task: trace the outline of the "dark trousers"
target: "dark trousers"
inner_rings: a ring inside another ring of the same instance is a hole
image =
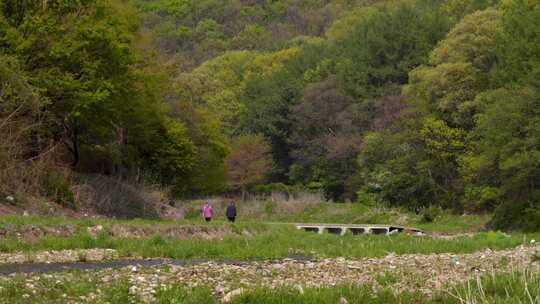
[[[206,222],[210,222],[211,220],[211,218],[205,218]]]
[[[235,217],[227,217],[230,222],[234,223],[235,221]]]

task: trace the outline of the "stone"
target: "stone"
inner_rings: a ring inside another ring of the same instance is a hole
[[[222,301],[223,303],[227,303],[231,302],[234,298],[243,294],[244,293],[244,289],[242,288],[238,288],[228,293],[223,297]]]

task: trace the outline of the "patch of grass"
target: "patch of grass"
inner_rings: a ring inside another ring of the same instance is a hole
[[[433,218],[432,222],[426,222],[422,220],[422,216],[411,213],[404,210],[381,207],[370,207],[357,203],[353,204],[347,203],[301,203],[295,204],[284,202],[272,202],[238,202],[237,207],[239,212],[238,223],[242,223],[256,227],[263,223],[282,223],[303,222],[369,224],[394,224],[408,226],[415,226],[431,231],[454,233],[459,232],[475,232],[483,230],[486,224],[490,219],[490,215],[470,215],[460,216],[443,212]],[[153,226],[192,225],[222,225],[225,221],[223,206],[216,204],[216,218],[210,223],[203,222],[200,217],[200,206],[195,202],[185,204],[186,218],[180,221],[170,220],[156,220],[140,219],[124,220],[84,218],[78,219],[62,217],[30,216],[26,217],[20,216],[0,216],[0,226],[9,225],[42,225],[51,226],[74,225],[80,228],[99,225]]]
[[[94,237],[87,233],[80,233],[68,237],[48,236],[32,241],[27,241],[10,238],[0,242],[0,251],[4,252],[78,249],[101,248],[117,249],[121,256],[164,257],[183,259],[197,258],[220,259],[232,258],[239,259],[273,259],[286,257],[293,253],[297,255],[329,257],[371,257],[384,256],[391,252],[399,254],[462,253],[468,253],[488,248],[495,250],[510,248],[527,242],[531,238],[538,238],[539,235],[529,235],[515,234],[511,236],[495,232],[480,233],[472,237],[463,236],[452,240],[410,236],[401,234],[386,236],[379,235],[343,236],[328,234],[317,234],[300,231],[289,225],[267,225],[265,229],[251,236],[235,234],[226,235],[223,239],[206,239],[197,237],[185,239],[169,238],[157,235],[139,238],[120,238],[104,234]]]
[[[188,304],[217,303],[217,300],[213,297],[210,289],[206,287],[201,287],[193,289],[190,289],[184,286],[175,284],[162,287],[158,288],[155,295],[157,304]]]
[[[268,201],[264,203],[264,209],[265,213],[270,215],[275,214],[276,209],[277,205],[275,202],[271,201]]]
[[[495,273],[455,285],[449,282],[446,290],[434,290],[430,296],[417,291],[397,292],[391,284],[378,289],[370,285],[345,284],[332,287],[316,288],[300,288],[283,286],[276,288],[269,288],[265,286],[247,290],[231,300],[233,304],[334,304],[338,303],[393,304],[410,303],[421,304],[454,304],[469,303],[482,304],[503,303],[507,304],[538,303],[540,299],[540,274],[534,270],[508,273]],[[22,275],[6,278],[0,278],[0,304],[37,303],[141,303],[141,299],[129,292],[131,285],[127,277],[121,277],[109,283],[103,283],[95,274],[79,271],[72,271],[52,276],[41,276],[39,280]],[[155,303],[164,304],[193,304],[197,303],[214,304],[220,303],[222,300],[213,295],[210,286],[199,286],[194,289],[172,281],[155,289]]]
[[[423,295],[419,293],[403,293],[395,295],[390,289],[385,289],[374,292],[370,285],[344,285],[330,288],[305,288],[302,294],[297,288],[283,287],[276,289],[261,288],[246,293],[234,299],[231,303],[238,304],[285,304],[289,303],[316,304],[325,304],[346,303],[364,303],[368,304],[375,303],[386,304],[399,303],[422,303]]]
[[[421,213],[421,221],[425,223],[431,223],[433,222],[439,217],[443,214],[443,209],[437,206],[431,206],[429,207],[424,209]]]
[[[485,230],[485,226],[489,221],[491,217],[490,215],[462,215],[462,216],[443,213],[437,217],[433,222],[428,223],[422,222],[418,222],[414,223],[414,225],[427,231],[434,232],[458,233],[471,232],[477,232]]]
[[[24,275],[18,275],[8,281],[0,282],[0,303],[22,303],[64,303],[80,301],[80,297],[85,296],[90,292],[95,289],[96,281],[87,279],[76,279],[72,278],[63,280],[58,279],[54,280],[33,280],[30,283]]]
[[[476,303],[480,304],[503,303],[540,303],[540,274],[536,271],[521,271],[523,272],[501,273],[495,273],[484,276],[476,280],[472,280],[466,283],[453,288],[453,290],[449,293],[451,297],[447,296],[439,296],[441,299],[440,303],[447,303],[442,301],[448,299],[450,303]]]
[[[434,295],[430,296],[417,292],[404,292],[398,293],[390,287],[375,290],[369,285],[343,285],[335,287],[321,288],[305,288],[302,293],[298,289],[290,287],[282,287],[277,289],[261,288],[247,292],[234,299],[231,303],[238,304],[286,304],[290,303],[315,304],[355,303],[370,304],[399,304],[404,303],[427,304],[456,304],[467,303],[484,304],[503,303],[507,304],[540,303],[540,275],[536,272],[513,272],[488,275],[450,288],[450,291],[435,291]]]
[[[108,303],[137,303],[137,302],[134,296],[129,293],[130,284],[127,278],[122,278],[111,283],[106,286],[102,289],[103,295],[103,301],[97,302]]]
[[[388,286],[399,282],[401,277],[397,274],[393,272],[383,272],[385,273],[376,274],[374,278],[377,283],[382,286]]]

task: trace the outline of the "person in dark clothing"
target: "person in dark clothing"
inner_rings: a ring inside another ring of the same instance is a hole
[[[231,202],[229,206],[227,207],[226,212],[226,216],[230,222],[234,223],[237,215],[237,210],[234,202]]]

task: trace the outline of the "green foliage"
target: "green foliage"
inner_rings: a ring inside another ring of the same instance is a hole
[[[399,275],[396,274],[391,272],[385,272],[381,274],[377,274],[375,277],[375,280],[378,284],[382,286],[386,286],[394,284],[400,281],[400,279]]]
[[[417,112],[416,116],[401,120],[399,130],[390,129],[366,136],[358,159],[364,192],[374,194],[383,201],[413,207],[435,205],[456,209],[481,210],[497,210],[492,225],[497,228],[517,228],[536,229],[537,221],[527,216],[526,209],[533,214],[538,202],[534,195],[537,188],[538,173],[536,143],[538,112],[529,110],[539,108],[537,89],[532,89],[538,78],[534,73],[538,56],[522,51],[533,49],[538,43],[537,33],[531,28],[538,28],[533,20],[538,13],[538,7],[526,0],[472,13],[464,17],[432,51],[428,62],[409,73],[409,84],[405,86],[404,93],[410,98],[409,109]],[[512,66],[513,62],[527,62],[518,73]],[[454,2],[446,4],[446,9],[456,7]],[[515,49],[516,44],[521,43],[519,50]]]
[[[388,237],[373,235],[347,235],[339,237],[331,234],[318,234],[301,231],[288,224],[263,224],[256,222],[252,223],[238,223],[236,232],[227,234],[221,239],[206,239],[202,237],[186,238],[165,238],[153,236],[133,237],[118,237],[103,235],[97,238],[93,237],[84,229],[68,237],[56,236],[47,236],[32,240],[6,238],[0,245],[0,252],[18,252],[29,253],[46,250],[59,250],[101,248],[117,249],[121,257],[139,256],[145,258],[204,259],[278,259],[290,256],[291,251],[302,253],[306,256],[359,258],[364,257],[384,257],[390,252],[399,254],[471,253],[488,248],[495,250],[513,248],[538,238],[538,234],[515,234],[511,236],[498,232],[479,233],[472,237],[462,236],[451,240],[427,237],[420,238],[401,234]],[[224,221],[210,224],[217,229],[221,226],[230,227]],[[251,236],[242,235],[247,230]],[[160,222],[154,222],[145,225],[155,224]],[[176,222],[168,225],[177,225]]]
[[[191,289],[181,285],[173,285],[171,286],[163,286],[157,289],[155,295],[156,299],[156,303],[161,304],[180,304],[217,303],[217,302],[213,296],[211,290],[208,288],[202,287],[194,289]]]
[[[60,146],[56,155],[80,172],[125,176],[143,171],[161,184],[171,185],[176,195],[207,194],[227,190],[231,183],[244,190],[267,179],[287,194],[294,190],[280,185],[293,184],[321,192],[335,200],[360,200],[365,205],[385,204],[404,207],[419,212],[431,206],[470,211],[496,210],[493,227],[537,229],[537,221],[528,214],[537,214],[540,175],[538,82],[540,78],[539,7],[537,0],[499,1],[495,0],[301,1],[142,0],[22,1],[0,1],[0,78],[2,82],[0,122],[27,100],[34,108],[21,108],[16,117],[18,131],[39,121],[40,127],[16,137],[19,150],[0,148],[0,170],[26,157],[38,157],[50,147]],[[262,148],[265,162],[253,162],[257,170],[238,181],[239,162],[260,151],[248,146]],[[49,193],[63,193],[58,201],[70,200],[61,182],[51,182]],[[262,140],[240,145],[241,134],[261,134]],[[270,185],[260,192],[275,191]]]
[[[73,190],[72,189],[72,184],[69,178],[64,174],[57,172],[51,172],[46,175],[43,186],[47,196],[52,198],[55,202],[61,205],[72,209],[77,210],[78,207]]]
[[[423,222],[427,223],[431,223],[435,221],[438,217],[440,217],[443,212],[441,208],[437,206],[430,206],[430,207],[423,209],[421,213],[422,219]]]
[[[338,54],[342,54],[338,60],[337,67],[337,74],[343,82],[343,87],[351,96],[359,98],[366,98],[383,95],[390,85],[407,83],[408,72],[426,61],[427,55],[448,30],[449,24],[447,17],[441,12],[438,1],[415,1],[407,2],[403,1],[393,5],[384,6],[377,11],[362,14],[361,21],[352,28],[346,38],[336,46]]]
[[[178,184],[178,180],[189,175],[193,166],[195,155],[195,148],[193,144],[187,136],[187,131],[183,124],[173,120],[168,120],[165,126],[164,133],[161,140],[157,141],[157,147],[151,158],[153,166],[163,180],[164,183]]]
[[[327,288],[307,288],[300,292],[297,288],[283,287],[275,290],[266,288],[262,288],[247,292],[233,301],[233,303],[262,303],[266,304],[283,303],[338,303],[344,299],[350,303],[367,303],[371,304],[384,303],[411,303],[426,304],[447,303],[451,304],[467,302],[480,303],[513,303],[534,302],[533,298],[538,292],[540,279],[536,272],[529,271],[518,271],[509,273],[495,273],[483,276],[451,287],[453,293],[445,292],[435,292],[429,296],[416,292],[405,292],[397,293],[390,287],[376,288],[376,292],[373,291],[374,287],[369,285],[344,285]]]
[[[31,92],[19,86],[5,91],[1,96],[11,108],[1,109],[7,111],[17,109],[17,104],[23,100],[16,96],[40,100],[39,122],[43,127],[29,136],[18,139],[21,143],[28,138],[32,139],[33,151],[22,151],[37,158],[54,144],[66,150],[66,160],[71,162],[73,168],[81,172],[99,173],[124,176],[134,172],[144,171],[161,183],[174,185],[183,193],[193,192],[195,182],[199,181],[192,172],[196,169],[205,168],[212,172],[202,176],[210,176],[220,169],[225,154],[224,141],[208,127],[206,117],[202,118],[197,130],[192,125],[173,117],[165,105],[163,89],[167,90],[169,79],[160,72],[152,71],[150,60],[144,57],[145,53],[137,48],[139,24],[138,13],[125,1],[88,0],[84,1],[47,1],[42,3],[3,1],[0,7],[0,43],[2,53],[9,54],[9,61],[20,62],[19,68],[30,86],[35,89]],[[37,119],[25,108],[21,112],[27,120]],[[199,129],[203,134],[196,138]],[[209,137],[213,144],[206,144]]]
[[[266,201],[264,204],[264,209],[265,213],[270,215],[275,213],[276,206],[277,204],[275,202],[271,201]]]
[[[538,294],[540,279],[537,272],[526,270],[507,272],[497,272],[480,276],[461,283],[449,283],[447,287],[453,291],[435,291],[427,295],[419,291],[396,291],[394,285],[378,286],[374,284],[340,284],[329,287],[313,287],[279,286],[273,289],[263,285],[250,289],[231,299],[231,303],[238,304],[294,304],[298,303],[313,304],[319,303],[332,304],[346,301],[350,303],[383,304],[415,303],[420,304],[454,304],[466,302],[483,303],[529,303]],[[141,303],[140,297],[129,293],[130,281],[123,275],[113,282],[104,283],[101,276],[77,271],[64,272],[65,278],[41,276],[30,286],[23,275],[17,275],[0,282],[0,295],[6,303],[23,303],[27,301],[46,303],[55,303],[86,297],[90,294],[97,294],[95,301],[113,303]],[[217,304],[220,300],[212,292],[212,286],[202,286],[190,287],[182,283],[172,282],[165,282],[158,287],[154,296],[155,302],[160,304],[173,303],[194,303]]]
[[[242,191],[243,199],[248,188],[252,187],[264,182],[271,169],[273,163],[270,151],[270,147],[262,135],[254,134],[246,134],[238,137],[232,142],[231,153],[227,156],[226,163],[226,168],[229,181],[233,187]]]
[[[333,20],[343,12],[355,5],[362,5],[361,0],[359,4],[347,1],[301,1],[291,0],[267,1],[203,0],[188,0],[184,1],[168,0],[151,1],[147,0],[135,0],[136,5],[145,13],[146,25],[151,32],[154,43],[162,52],[175,53],[175,58],[182,66],[189,69],[197,66],[205,61],[229,51],[238,50],[276,50],[285,46],[288,41],[298,36],[320,36]]]

